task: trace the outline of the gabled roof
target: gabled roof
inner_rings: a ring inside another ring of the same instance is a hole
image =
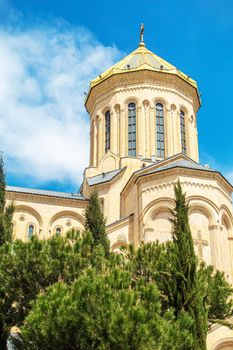
[[[166,170],[179,167],[181,168],[185,168],[189,169],[207,171],[213,172],[216,171],[210,168],[211,167],[201,165],[197,163],[191,159],[179,159],[167,164],[159,166],[156,168],[152,170],[147,172],[147,174],[151,174],[165,170]]]
[[[98,77],[91,81],[90,88],[91,88],[113,75],[118,74],[135,71],[146,70],[168,73],[176,75],[180,77],[197,89],[197,82],[179,70],[174,66],[155,54],[151,51],[147,49],[144,44],[139,44],[139,47],[127,56],[117,63],[98,76]]]
[[[187,156],[180,153],[180,154],[175,155],[150,165],[149,165],[134,172],[128,181],[121,193],[123,193],[126,189],[131,184],[135,183],[139,178],[148,176],[172,169],[177,168],[190,170],[207,172],[220,175],[223,179],[233,191],[233,186],[229,182],[220,172],[212,169],[207,165],[203,166],[193,160]]]
[[[119,170],[115,170],[104,173],[99,174],[93,177],[87,177],[86,179],[89,186],[91,186],[100,184],[111,181],[114,178],[124,169],[117,169]]]
[[[37,189],[27,188],[11,186],[6,186],[6,190],[7,192],[18,193],[29,194],[46,196],[50,197],[54,197],[70,199],[79,200],[88,200],[79,193],[71,193],[54,191]]]

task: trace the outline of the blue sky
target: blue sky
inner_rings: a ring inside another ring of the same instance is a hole
[[[148,48],[197,80],[202,97],[202,106],[198,114],[200,161],[220,170],[233,183],[233,113],[231,104],[233,100],[233,2],[229,0],[203,0],[123,1],[112,2],[108,1],[46,0],[0,0],[0,76],[2,83],[0,89],[0,136],[0,148],[5,154],[9,185],[16,185],[72,191],[77,190],[81,180],[83,170],[88,161],[88,119],[83,107],[83,92],[87,89],[89,80],[106,68],[137,47],[139,26],[142,21],[145,25],[145,41]]]

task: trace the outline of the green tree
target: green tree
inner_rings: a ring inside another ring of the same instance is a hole
[[[175,208],[173,212],[174,219],[173,220],[173,236],[171,275],[172,275],[171,288],[171,302],[177,317],[185,310],[190,315],[193,320],[192,335],[193,333],[194,345],[189,349],[198,350],[206,350],[206,340],[208,327],[207,312],[204,303],[203,295],[199,292],[197,272],[197,259],[195,254],[192,236],[189,224],[188,213],[189,208],[186,202],[185,194],[182,191],[180,182],[178,182],[175,187]]]
[[[218,271],[214,271],[214,268],[211,266],[207,266],[203,263],[199,266],[198,275],[198,282],[199,290],[202,294],[205,302],[205,306],[208,313],[208,322],[209,326],[216,323],[221,324],[233,329],[233,323],[227,320],[233,316],[233,305],[232,296],[233,290],[232,288],[225,278],[224,273]]]
[[[89,349],[102,350],[153,350],[176,350],[186,350],[192,343],[192,338],[189,332],[191,321],[187,314],[180,315],[179,319],[175,320],[173,313],[168,311],[165,316],[161,317],[160,293],[155,283],[146,284],[142,281],[138,281],[133,287],[130,273],[117,268],[101,272],[90,270],[82,276],[70,286],[63,283],[59,283],[51,287],[45,294],[41,294],[33,305],[33,309],[26,319],[22,331],[22,335],[26,349],[35,350],[43,349],[52,350],[72,349],[83,350]]]
[[[31,309],[31,301],[36,299],[37,295],[43,291],[49,286],[59,281],[63,281],[69,284],[76,278],[82,274],[84,270],[95,266],[98,270],[107,264],[103,264],[104,251],[99,247],[92,249],[93,239],[90,233],[85,234],[82,238],[72,231],[67,237],[63,237],[55,236],[50,239],[45,241],[34,238],[28,242],[16,241],[12,243],[5,243],[0,248],[0,322],[1,326],[0,333],[0,349],[5,350],[8,336],[12,326],[20,326]]]
[[[5,175],[3,158],[4,157],[0,156],[0,245],[4,244],[6,242],[11,242],[13,237],[13,226],[12,221],[14,209],[14,207],[13,203],[12,203],[7,206],[6,207],[5,190],[6,185],[5,180]]]
[[[99,244],[103,246],[107,257],[109,254],[109,241],[107,237],[106,231],[105,222],[103,211],[100,204],[98,193],[95,190],[91,195],[89,201],[86,211],[85,216],[85,225],[86,231],[90,231],[92,233],[93,237],[93,241],[95,245]]]

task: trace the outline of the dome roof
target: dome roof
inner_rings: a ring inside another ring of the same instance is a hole
[[[178,76],[197,89],[197,85],[196,81],[192,79],[187,75],[183,73],[174,66],[158,56],[146,48],[144,43],[140,43],[139,47],[134,51],[117,63],[93,80],[92,80],[90,84],[90,88],[91,88],[102,82],[104,80],[116,74],[120,74],[128,72],[133,72],[143,70],[147,70],[154,71],[176,75]]]

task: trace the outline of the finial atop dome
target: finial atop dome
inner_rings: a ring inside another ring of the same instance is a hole
[[[141,24],[140,29],[140,42],[139,46],[145,46],[144,39],[144,24]]]

